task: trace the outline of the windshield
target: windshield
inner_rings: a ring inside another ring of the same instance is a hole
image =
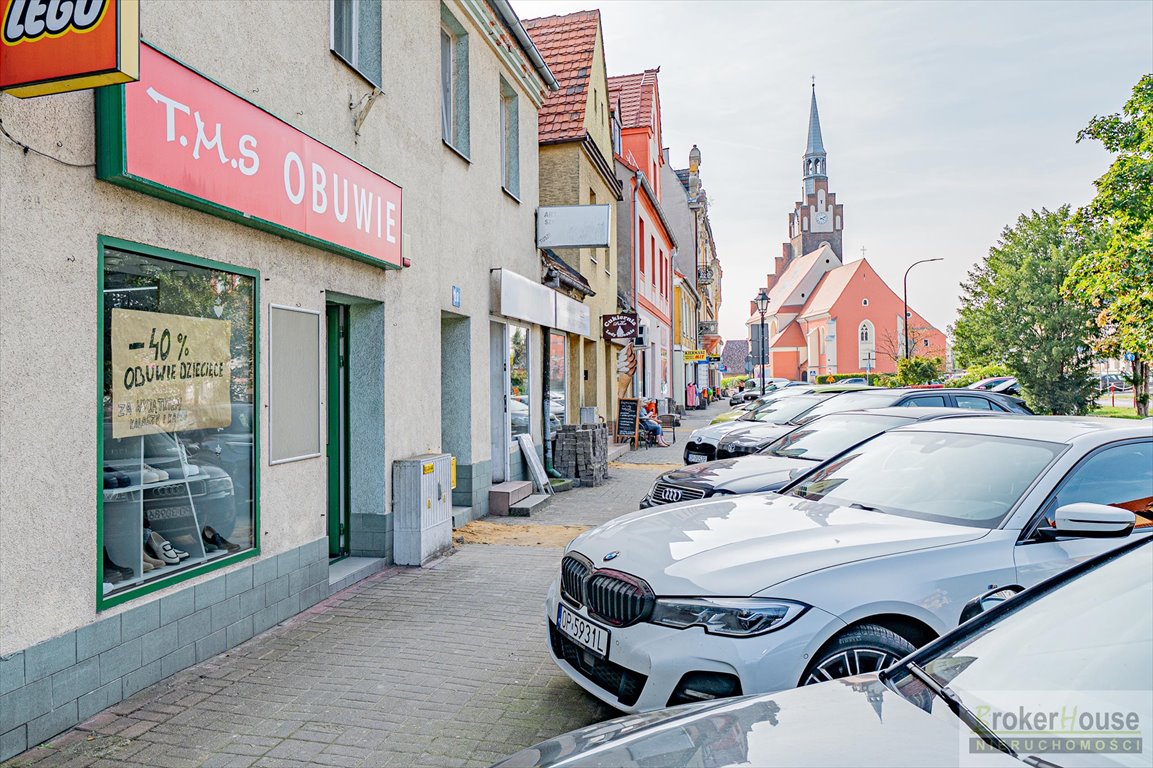
[[[855,505],[887,513],[959,525],[994,529],[1036,478],[1063,449],[1061,445],[1021,439],[954,433],[895,431],[878,436],[838,460],[823,467],[792,488],[787,494],[806,499],[825,499],[844,505]]]
[[[838,413],[853,410],[865,410],[890,406],[906,392],[902,390],[878,390],[874,389],[840,393],[833,396],[806,415],[807,419],[832,413]]]
[[[740,421],[750,421],[764,423],[783,424],[810,408],[815,404],[819,402],[821,398],[809,395],[784,398],[772,402],[754,412],[740,417]]]
[[[1063,767],[1111,764],[1148,766],[1149,744],[1138,754],[1107,754],[1110,743],[1123,743],[1137,720],[1147,740],[1153,708],[1153,578],[1153,546],[1145,544],[1080,576],[1006,614],[978,632],[960,636],[957,642],[922,658],[912,658],[940,683],[949,686],[986,725],[1005,740],[1018,740],[1018,752],[1041,754]],[[900,694],[939,716],[952,717],[941,701],[928,695],[924,685],[900,666],[892,671],[892,679]],[[1038,744],[1065,746],[1085,739],[1092,745],[1089,753],[1056,755]]]
[[[896,426],[911,423],[914,419],[905,417],[855,414],[839,414],[823,417],[793,431],[766,446],[760,453],[784,457],[799,458],[816,461],[823,461],[864,440]]]

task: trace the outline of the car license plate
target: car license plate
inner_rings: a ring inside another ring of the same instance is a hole
[[[697,463],[706,462],[708,459],[707,455],[703,454],[695,453],[687,453],[687,459],[688,463]]]
[[[609,631],[579,616],[561,604],[558,608],[558,629],[569,638],[592,651],[603,658],[607,658],[610,635]]]

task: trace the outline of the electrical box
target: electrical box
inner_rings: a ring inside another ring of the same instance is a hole
[[[418,566],[451,549],[452,525],[451,485],[452,481],[452,457],[448,454],[425,454],[395,461],[393,467],[394,558],[396,564]]]

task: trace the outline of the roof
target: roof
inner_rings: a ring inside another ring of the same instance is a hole
[[[721,364],[726,367],[729,371],[744,371],[745,358],[749,353],[750,345],[748,339],[734,339],[725,341],[721,354]]]
[[[546,266],[554,268],[567,275],[571,287],[589,296],[596,296],[595,292],[587,280],[578,270],[573,268],[551,249],[547,248],[541,250]]]
[[[689,169],[681,169],[677,170],[673,170],[681,184],[687,193],[689,189],[689,176],[690,172]]]
[[[791,261],[770,291],[770,307],[778,311],[780,307],[787,306],[786,301],[815,264],[824,254],[824,248],[819,248],[809,253]]]
[[[861,259],[828,271],[822,278],[814,290],[803,312],[803,316],[815,315],[829,312],[846,287],[865,261]]]
[[[946,419],[920,423],[900,428],[904,430],[951,432],[1032,439],[1060,443],[1072,443],[1086,437],[1096,442],[1103,438],[1116,435],[1116,439],[1148,436],[1148,425],[1129,419],[1080,416],[1065,417],[1006,414],[996,418],[976,419]]]
[[[539,143],[549,143],[583,139],[586,132],[584,123],[597,34],[600,24],[600,15],[598,9],[565,15],[522,20],[523,26],[549,66],[559,85],[559,89],[549,94],[538,114]]]
[[[819,116],[815,96],[815,83],[812,91],[809,124],[808,135],[805,155],[823,155],[825,154],[819,120]]]
[[[793,347],[804,347],[806,343],[798,323],[791,322],[774,337],[770,339],[769,344],[770,350],[778,346]]]
[[[655,97],[659,67],[652,69],[647,69],[641,73],[609,77],[608,82],[611,101],[615,103],[619,100],[620,108],[618,116],[623,129],[643,127],[656,128],[653,122],[653,104]]]

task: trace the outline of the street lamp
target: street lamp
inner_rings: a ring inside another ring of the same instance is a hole
[[[760,335],[759,339],[760,349],[760,363],[761,365],[760,388],[763,395],[765,387],[765,315],[769,307],[770,299],[765,288],[761,288],[758,294],[754,299],[754,303],[759,314],[760,318]]]
[[[909,315],[907,297],[907,278],[910,270],[918,264],[943,260],[943,256],[934,258],[925,259],[915,262],[909,266],[904,275],[903,309],[904,307],[903,320],[904,342],[905,359],[910,358],[909,339],[909,331],[908,327]]]

